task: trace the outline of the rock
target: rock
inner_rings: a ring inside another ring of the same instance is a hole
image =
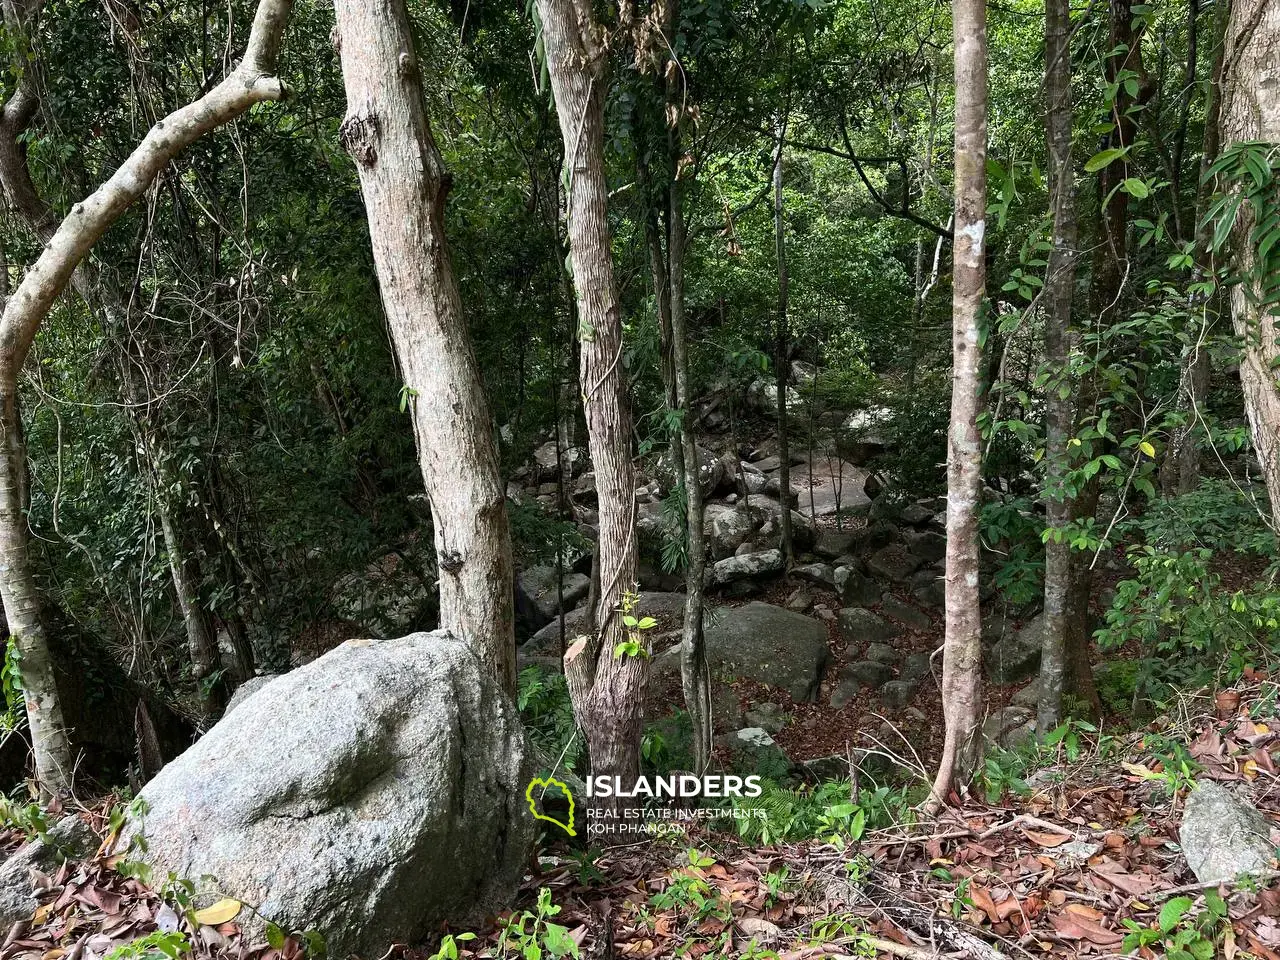
[[[597,500],[596,479],[594,471],[585,471],[574,482],[572,486],[572,492],[574,499],[582,500],[593,504]]]
[[[857,680],[849,678],[840,682],[832,693],[830,703],[833,709],[841,709],[861,692],[862,686]]]
[[[814,546],[814,553],[829,560],[833,560],[851,551],[856,536],[850,531],[838,531],[824,527],[817,535]]]
[[[717,677],[749,678],[769,686],[786,690],[796,702],[815,700],[829,656],[826,626],[811,618],[764,602],[751,602],[742,606],[717,608],[709,612],[704,630],[708,659],[713,674]],[[679,671],[679,650],[673,647],[654,658],[655,670]]]
[[[900,539],[900,531],[890,520],[880,519],[871,522],[856,533],[855,548],[859,553],[868,553],[896,542]]]
[[[880,598],[881,592],[879,585],[857,569],[847,566],[840,566],[835,569],[834,578],[837,595],[842,606],[864,607],[877,602]]]
[[[66,859],[82,859],[88,857],[98,845],[98,839],[88,824],[77,815],[70,815],[57,822],[47,833],[48,840],[31,839],[6,859],[0,869],[0,927],[7,931],[14,923],[31,919],[40,902],[34,897],[32,870],[45,874],[54,874]]]
[[[289,930],[320,930],[332,955],[381,956],[393,942],[418,942],[445,920],[475,919],[508,903],[518,888],[534,844],[534,825],[523,796],[534,767],[515,705],[489,675],[468,644],[440,631],[387,640],[353,640],[273,682],[274,697],[253,697],[162,770],[139,795],[147,804],[146,816],[128,823],[121,844],[145,834],[146,852],[137,852],[161,877],[172,871],[196,884],[198,892],[232,897],[253,906],[262,918]],[[262,935],[262,920],[247,911],[240,916],[251,938]]]
[[[900,658],[899,652],[892,646],[888,644],[876,642],[868,645],[865,654],[865,658],[889,665],[896,664]]]
[[[745,775],[758,774],[772,778],[781,778],[786,776],[791,766],[790,760],[765,729],[754,727],[741,729],[725,736],[721,741],[730,757],[730,766],[735,772]]]
[[[849,760],[846,756],[833,755],[831,756],[811,759],[803,762],[804,769],[818,781],[835,781],[848,780],[850,776]]]
[[[881,700],[889,710],[900,710],[907,706],[914,697],[919,685],[914,681],[898,679],[885,682],[880,690]]]
[[[1259,875],[1270,869],[1275,858],[1275,845],[1270,841],[1271,825],[1254,806],[1217,782],[1203,779],[1198,780],[1186,800],[1179,832],[1179,841],[1190,868],[1200,884],[1215,884],[1234,881],[1243,875]]]
[[[994,682],[1002,684],[1017,683],[1033,675],[1038,668],[1040,661],[1043,633],[1044,618],[1041,614],[1016,631],[1006,631],[991,647],[984,658],[989,678]]]
[[[745,497],[764,494],[768,485],[768,478],[763,474],[755,470],[747,470],[743,469],[735,478],[736,492],[741,496]]]
[[[785,568],[781,550],[771,549],[727,558],[712,564],[708,570],[708,580],[710,585],[721,585],[744,579],[748,579],[780,573]]]
[[[897,583],[905,583],[924,561],[920,558],[911,554],[901,544],[890,544],[875,552],[867,561],[868,570],[874,576]]]
[[[884,521],[895,525],[901,518],[902,505],[897,498],[886,496],[881,496],[874,499],[868,511],[868,519],[873,522]]]
[[[658,620],[658,626],[653,629],[652,634],[657,637],[680,629],[686,600],[685,594],[674,592],[645,591],[640,593],[637,608],[640,616],[649,616]],[[558,659],[560,652],[560,635],[558,617],[538,631],[521,646],[520,652],[528,656],[553,656]],[[586,618],[586,609],[579,608],[566,613],[564,620],[566,646],[583,631]]]
[[[852,663],[844,667],[840,672],[840,678],[854,680],[868,687],[878,688],[892,680],[893,676],[893,669],[886,664],[871,660],[865,660]]]
[[[225,713],[229,713],[240,706],[254,694],[278,678],[278,673],[251,677],[236,688],[226,706]]]
[[[704,497],[709,496],[725,482],[725,464],[718,454],[699,445],[697,449],[699,462],[699,484]],[[678,485],[674,450],[670,447],[658,460],[655,466],[654,473],[661,486],[661,493],[665,496]]]
[[[843,423],[842,432],[837,441],[837,445],[842,455],[847,457],[856,464],[864,464],[887,451],[886,431],[892,423],[893,413],[886,407],[872,407],[865,410],[853,412]]]
[[[822,563],[814,563],[795,567],[792,571],[792,576],[800,580],[806,581],[824,587],[835,588],[835,570],[830,564]]]
[[[778,407],[778,390],[775,382],[762,378],[750,383],[747,390],[747,402],[757,412],[765,416],[776,416]],[[803,405],[803,401],[799,393],[789,385],[786,389],[786,409],[792,413],[799,413]]]
[[[768,700],[757,704],[746,710],[743,716],[747,725],[763,729],[771,735],[779,732],[785,727],[787,719],[781,706]]]
[[[911,503],[902,509],[900,516],[903,522],[916,527],[923,526],[931,521],[936,511],[920,503]]]
[[[872,643],[883,643],[900,635],[900,629],[894,625],[890,624],[874,613],[863,608],[843,608],[839,615],[839,627],[842,638],[851,648]]]
[[[1010,703],[1019,706],[1036,709],[1038,705],[1040,687],[1038,678],[1033,680],[1014,694],[1010,699]]]
[[[902,535],[909,553],[920,558],[924,561],[930,563],[943,559],[946,553],[946,538],[944,534],[931,530],[908,530]]]
[[[586,450],[580,447],[566,447],[560,451],[559,465],[557,464],[556,441],[552,440],[545,443],[534,450],[533,458],[538,478],[545,480],[553,480],[563,472],[567,479],[576,476],[584,471],[589,464],[589,457]]]
[[[990,743],[1005,748],[1012,748],[1035,737],[1035,718],[1032,712],[1022,707],[1010,705],[1005,707],[988,717],[982,728],[984,738]]]
[[[807,612],[814,606],[814,598],[812,593],[807,589],[802,586],[793,591],[786,601],[785,605],[788,610],[803,613]]]
[[[919,571],[915,576],[919,578],[927,574],[923,581],[911,592],[913,596],[920,605],[938,610],[945,608],[945,580],[929,571]]]
[[[525,569],[515,576],[515,606],[518,631],[521,636],[530,636],[557,616],[561,608],[555,566],[540,565]],[[590,587],[590,577],[566,570],[563,574],[563,608],[568,611],[587,595]]]
[[[793,471],[790,479],[799,489],[798,509],[802,513],[813,518],[834,516],[838,513],[846,517],[866,513],[873,503],[863,490],[867,472],[860,467],[846,461],[833,458],[819,458],[802,464]]]
[[[728,508],[718,505],[716,510],[708,510],[704,518],[704,532],[708,539],[711,557],[717,560],[732,556],[743,545],[748,542],[765,520],[761,510],[754,510],[747,504],[741,503]]]
[[[930,653],[924,652],[915,652],[907,656],[902,665],[899,676],[903,680],[920,680],[931,675],[932,670]]]
[[[922,611],[911,605],[903,602],[891,595],[885,595],[882,600],[880,609],[883,614],[911,628],[923,630],[932,627],[932,619]]]

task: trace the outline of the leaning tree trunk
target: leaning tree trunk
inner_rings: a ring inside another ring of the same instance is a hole
[[[1232,237],[1236,271],[1243,280],[1231,291],[1230,301],[1235,333],[1243,342],[1240,371],[1246,411],[1270,501],[1273,529],[1280,531],[1280,437],[1280,328],[1278,304],[1259,303],[1263,278],[1249,234],[1254,224],[1252,212],[1242,206]],[[1249,140],[1280,144],[1280,26],[1280,6],[1272,0],[1235,0],[1228,25],[1227,69],[1222,79],[1222,144],[1227,146]],[[1280,192],[1273,182],[1272,197]]]
[[[595,634],[575,639],[565,654],[565,674],[577,719],[585,734],[593,775],[616,776],[629,783],[638,775],[646,657],[623,653],[618,646],[627,638],[619,610],[636,581],[635,479],[630,447],[631,420],[622,355],[621,317],[607,219],[607,188],[604,159],[604,110],[607,46],[602,28],[572,0],[536,0],[545,56],[563,139],[568,186],[566,202],[572,273],[579,318],[580,384],[599,501],[598,565],[600,586],[594,601]]]
[[[244,58],[229,75],[206,94],[156,123],[118,170],[86,199],[77,204],[47,240],[39,258],[26,272],[16,291],[6,300],[0,323],[0,428],[4,435],[3,455],[0,459],[0,590],[8,623],[22,658],[27,707],[41,792],[48,795],[70,787],[70,750],[53,686],[48,640],[39,624],[37,586],[29,557],[26,512],[22,497],[26,466],[17,393],[19,375],[41,323],[97,240],[145,191],[181,150],[207,133],[241,115],[256,103],[283,98],[286,88],[274,75],[283,30],[292,6],[291,0],[262,0],[257,7]]]
[[[432,134],[423,103],[422,68],[414,52],[409,17],[403,0],[377,4],[351,0],[338,0],[336,38],[349,106],[339,134],[359,172],[383,306],[395,345],[412,414],[420,464],[432,513],[440,579],[441,626],[468,640],[509,692],[516,687],[511,545],[505,502],[489,408],[468,334],[444,228],[444,206],[450,182]]]
[[[1074,428],[1073,392],[1068,365],[1071,342],[1071,320],[1076,271],[1078,234],[1071,150],[1073,113],[1071,95],[1070,0],[1046,0],[1045,51],[1046,120],[1052,216],[1052,249],[1049,257],[1045,295],[1045,354],[1050,373],[1047,390],[1045,419],[1046,447],[1045,502],[1049,537],[1046,543],[1043,634],[1037,726],[1042,735],[1059,724],[1066,671],[1067,603],[1071,574],[1071,546],[1065,530],[1071,518],[1063,483],[1069,464],[1069,440]]]
[[[787,404],[788,352],[789,273],[786,255],[783,180],[783,159],[787,120],[780,118],[777,124],[777,141],[772,172],[773,186],[773,208],[778,284],[778,309],[774,355],[777,396],[777,437],[779,464],[778,477],[782,508],[780,512],[781,546],[786,568],[790,570],[794,557],[794,551],[791,508],[790,459]]]
[[[981,441],[977,420],[980,410],[981,350],[978,331],[985,290],[985,238],[987,106],[987,40],[984,0],[953,0],[955,81],[955,236],[953,251],[953,385],[949,432],[944,661],[942,683],[945,730],[943,754],[926,808],[936,812],[956,785],[966,781],[974,774],[981,754],[982,666],[978,523],[981,493]]]

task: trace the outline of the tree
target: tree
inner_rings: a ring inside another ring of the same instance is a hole
[[[784,150],[786,139],[787,118],[783,116],[776,121],[776,142],[772,167],[773,211],[778,289],[778,298],[774,349],[777,439],[779,464],[778,477],[782,507],[780,513],[781,547],[785,563],[789,569],[794,559],[794,550],[791,511],[790,454],[788,439],[788,426],[787,385],[790,366],[788,357],[789,339],[788,321],[790,281],[787,262],[783,181]]]
[[[97,240],[136,201],[183,148],[259,103],[283,98],[286,87],[274,74],[284,27],[292,6],[291,0],[261,0],[256,10],[244,57],[234,69],[205,95],[157,122],[121,167],[61,222],[12,295],[6,298],[0,324],[0,427],[5,441],[0,454],[0,590],[11,635],[17,645],[37,776],[43,794],[55,794],[70,786],[74,762],[55,683],[54,668],[41,618],[37,583],[29,549],[27,524],[26,457],[18,399],[18,378],[41,323]]]
[[[432,514],[439,571],[440,625],[471,643],[509,692],[515,691],[515,657],[511,543],[490,411],[470,342],[444,228],[444,207],[451,182],[437,148],[424,107],[421,68],[415,54],[407,9],[401,0],[378,6],[351,0],[336,3],[338,46],[349,105],[339,136],[359,171],[383,305],[403,372],[405,405],[411,409],[420,463]]]
[[[1070,541],[1066,532],[1071,513],[1063,486],[1070,453],[1068,442],[1074,428],[1073,392],[1068,366],[1071,343],[1071,322],[1078,252],[1074,174],[1071,159],[1073,109],[1071,95],[1070,0],[1046,0],[1045,45],[1046,128],[1049,160],[1048,176],[1052,219],[1052,236],[1045,293],[1045,359],[1051,373],[1045,400],[1045,498],[1048,533],[1045,548],[1044,626],[1037,726],[1042,735],[1059,724],[1066,667],[1067,605],[1072,569]]]
[[[1251,433],[1270,501],[1273,530],[1280,526],[1280,448],[1280,383],[1277,379],[1280,357],[1280,257],[1277,253],[1276,219],[1280,218],[1280,202],[1275,201],[1280,164],[1271,161],[1269,182],[1252,191],[1250,204],[1240,204],[1231,235],[1236,271],[1242,280],[1229,293],[1234,331],[1244,344],[1239,371]],[[1269,0],[1234,0],[1227,29],[1226,67],[1222,76],[1221,135],[1224,160],[1231,147],[1251,142],[1280,143],[1280,101],[1275,82],[1275,57],[1280,45],[1280,6]],[[1238,193],[1247,189],[1248,178],[1242,177],[1227,188]]]
[[[927,806],[936,811],[957,783],[965,781],[975,772],[981,754],[982,664],[978,524],[982,493],[981,442],[977,421],[982,405],[980,394],[982,350],[979,329],[985,294],[986,166],[987,132],[987,42],[985,0],[953,0],[955,76],[955,214],[953,266],[952,394],[948,450],[948,485],[944,647],[942,695],[946,731],[943,752]]]
[[[538,0],[536,7],[545,57],[563,142],[567,186],[566,215],[574,289],[579,317],[580,385],[599,502],[597,556],[599,589],[593,596],[594,635],[575,638],[564,655],[565,674],[577,719],[585,734],[593,774],[620,777],[627,783],[638,776],[642,699],[646,670],[644,651],[628,649],[622,609],[635,584],[637,567],[635,532],[635,476],[631,456],[631,419],[622,351],[621,309],[615,279],[607,212],[608,193],[604,159],[604,99],[606,91],[607,47],[605,33],[583,4],[568,0]]]

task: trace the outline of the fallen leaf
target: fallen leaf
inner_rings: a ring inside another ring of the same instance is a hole
[[[206,908],[196,911],[195,918],[200,924],[216,926],[234,919],[239,913],[243,906],[240,901],[229,898],[225,898]]]
[[[1028,838],[1041,847],[1050,848],[1058,847],[1072,839],[1070,835],[1065,835],[1025,830],[1023,832]]]

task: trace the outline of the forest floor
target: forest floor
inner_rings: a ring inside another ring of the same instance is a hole
[[[1178,843],[1183,803],[1193,778],[1225,782],[1256,805],[1274,826],[1280,823],[1280,685],[1253,675],[1238,687],[1239,703],[1203,692],[1186,696],[1143,730],[1112,737],[1072,728],[1055,743],[1023,754],[1026,765],[994,794],[961,798],[936,821],[873,825],[858,840],[751,846],[701,824],[686,834],[600,850],[545,847],[516,910],[452,942],[455,957],[542,957],[568,950],[584,957],[775,957],[785,960],[852,957],[938,957],[1117,956],[1253,957],[1280,960],[1280,889],[1266,889],[1268,875],[1219,890],[1226,903],[1196,885]],[[126,956],[162,960],[164,936],[185,931],[196,956],[213,960],[301,960],[302,940],[248,943],[234,920],[189,908],[171,886],[164,895],[117,871],[118,860],[96,857],[35,878],[45,900],[30,924],[15,925],[0,949],[0,960],[95,960],[130,939],[150,936],[149,950]],[[419,960],[437,957],[438,943],[393,948],[392,954]],[[104,836],[110,825],[105,804],[86,814]],[[25,838],[15,830],[4,839],[11,850]]]

